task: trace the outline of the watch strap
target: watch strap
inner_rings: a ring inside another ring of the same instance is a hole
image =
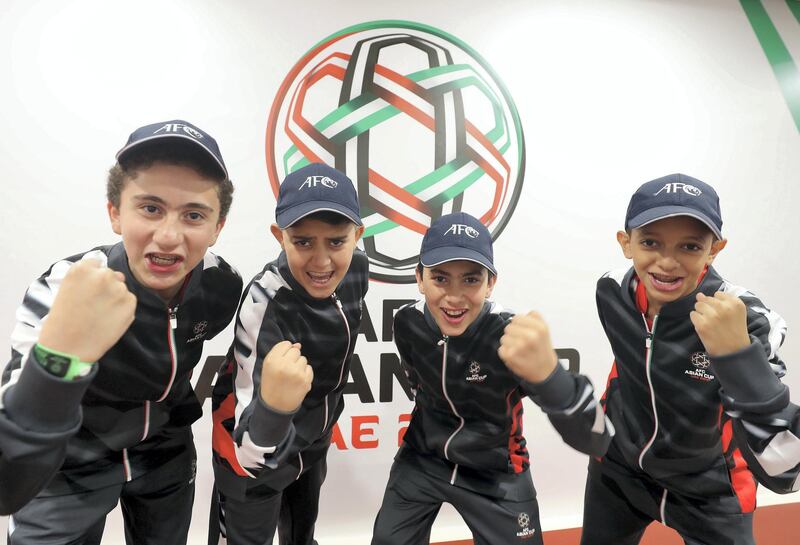
[[[33,347],[34,355],[34,359],[49,373],[64,380],[75,380],[87,376],[91,371],[95,364],[83,361],[77,356],[52,349],[37,343]]]

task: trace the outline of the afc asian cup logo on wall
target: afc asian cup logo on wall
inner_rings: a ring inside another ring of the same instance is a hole
[[[524,181],[524,140],[520,120],[512,98],[487,62],[466,43],[434,27],[407,21],[376,21],[348,27],[322,40],[298,61],[281,84],[270,111],[266,139],[267,168],[272,192],[277,196],[279,184],[287,174],[312,162],[323,162],[347,174],[357,187],[365,232],[359,244],[369,257],[371,278],[392,283],[413,283],[421,240],[431,221],[447,213],[463,211],[476,216],[488,227],[493,239],[500,235],[514,210]]]

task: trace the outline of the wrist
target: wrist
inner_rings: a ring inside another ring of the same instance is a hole
[[[34,345],[33,352],[34,360],[51,375],[67,381],[72,381],[85,377],[91,372],[94,367],[95,363],[82,361],[78,356],[53,349],[43,345],[40,342]]]

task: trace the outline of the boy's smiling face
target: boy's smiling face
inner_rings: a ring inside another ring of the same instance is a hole
[[[658,313],[663,305],[677,300],[693,292],[697,287],[700,277],[706,266],[710,265],[718,254],[725,246],[727,241],[715,239],[709,228],[699,221],[689,216],[676,216],[659,220],[641,227],[633,229],[630,234],[623,231],[617,232],[617,239],[626,258],[633,260],[633,266],[639,279],[644,285],[648,299],[648,315],[651,317]]]
[[[209,246],[214,244],[224,224],[219,218],[220,206],[216,181],[204,177],[191,168],[156,161],[150,166],[137,172],[136,176],[127,180],[120,194],[119,208],[109,202],[107,206],[113,231],[122,237],[131,273],[139,283],[155,292],[165,301],[169,301],[177,294],[186,276],[203,258]]]
[[[427,306],[443,335],[452,336],[461,335],[477,318],[486,299],[490,296],[496,280],[496,276],[490,276],[488,270],[480,264],[466,260],[457,260],[422,269],[422,275],[417,269],[416,276],[419,292],[424,295]]]
[[[323,299],[332,295],[349,269],[357,242],[364,230],[364,226],[357,226],[349,221],[336,225],[312,218],[300,220],[291,226],[282,230],[274,223],[271,227],[271,232],[286,253],[289,268],[296,281],[314,298]]]

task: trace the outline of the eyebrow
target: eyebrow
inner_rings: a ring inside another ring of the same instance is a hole
[[[157,196],[144,194],[146,195],[138,195],[133,197],[134,201],[145,202],[152,202],[167,206],[167,201]],[[201,209],[209,212],[213,212],[214,208],[207,205],[208,204],[191,202],[183,205],[179,208],[186,209]]]

